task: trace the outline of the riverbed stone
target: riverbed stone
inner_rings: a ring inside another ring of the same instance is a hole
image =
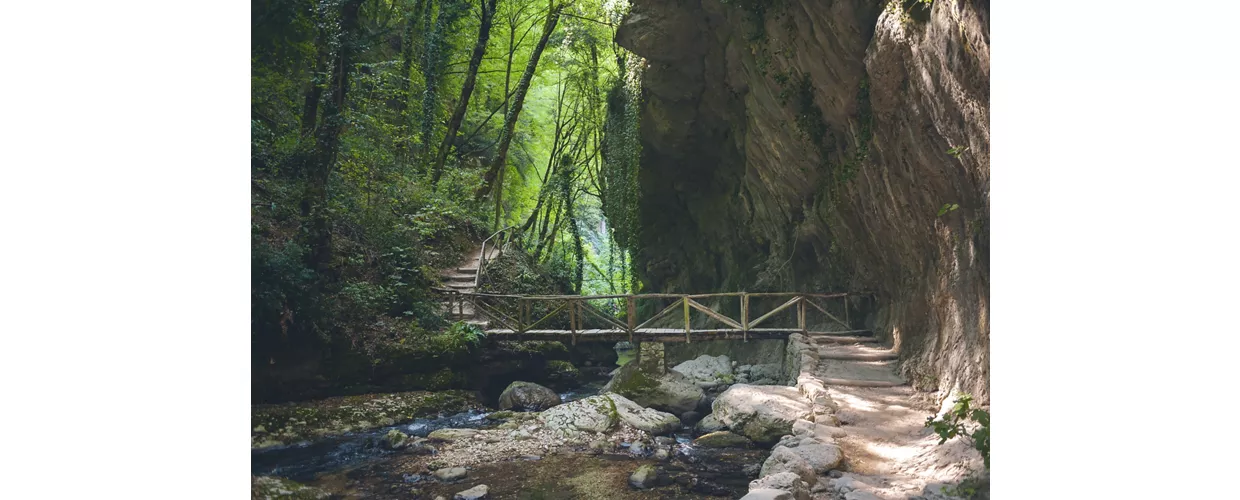
[[[454,500],[482,500],[488,498],[489,488],[486,484],[478,485],[466,490],[459,492],[454,495]]]
[[[633,427],[651,434],[665,434],[681,428],[681,422],[675,415],[650,408],[644,408],[621,395],[612,393],[607,395],[613,403],[621,421]]]
[[[694,446],[709,448],[743,448],[752,446],[752,441],[744,436],[726,430],[709,433],[699,437],[692,442]]]
[[[811,465],[800,455],[785,447],[776,447],[764,463],[760,473],[760,477],[786,472],[792,472],[796,474],[811,487],[817,483],[817,477]]]
[[[712,415],[734,432],[742,434],[760,444],[770,444],[776,442],[783,436],[791,433],[794,423],[811,415],[811,407],[795,388],[784,386],[759,386],[743,384],[737,384],[722,393],[714,402]]]
[[[677,415],[696,409],[700,400],[705,396],[703,390],[679,372],[671,371],[661,374],[640,371],[637,363],[629,363],[619,369],[607,385],[603,387],[603,392],[613,392],[621,395],[644,407],[651,408]]]
[[[459,440],[473,438],[479,431],[475,429],[447,428],[435,430],[428,434],[427,438],[451,442]]]
[[[521,381],[514,381],[502,392],[499,398],[499,409],[504,410],[513,409],[517,410],[540,411],[553,407],[561,403],[561,398],[556,392],[549,388],[534,383]]]
[[[750,490],[763,489],[774,489],[787,491],[791,493],[796,500],[809,500],[810,496],[809,487],[801,477],[794,473],[790,472],[783,472],[763,477],[750,482],[749,486]]]
[[[451,467],[436,470],[432,474],[437,480],[444,482],[454,482],[465,478],[468,474],[467,470],[462,467]]]
[[[548,429],[557,430],[564,433],[583,432],[604,432],[610,429],[618,423],[620,419],[614,402],[606,395],[597,395],[554,407],[541,413],[539,418]]]
[[[693,428],[695,434],[705,434],[727,429],[727,426],[722,422],[712,413],[707,415],[695,424]]]
[[[822,443],[812,439],[806,439],[794,448],[785,448],[798,455],[805,460],[816,474],[825,474],[830,470],[837,468],[843,460],[843,452],[837,445]]]
[[[656,466],[650,464],[646,464],[639,467],[629,478],[629,485],[637,489],[645,489],[652,488],[658,485],[659,479],[659,472]]]
[[[687,379],[704,389],[733,383],[735,379],[733,374],[731,361],[726,355],[712,356],[704,354],[696,358],[685,361],[675,366],[672,370],[684,375]]]
[[[394,450],[403,448],[409,443],[409,436],[397,429],[391,429],[384,437],[383,441],[385,446],[389,449],[393,449]]]
[[[744,496],[739,500],[796,500],[792,493],[784,490],[776,489],[752,489]]]

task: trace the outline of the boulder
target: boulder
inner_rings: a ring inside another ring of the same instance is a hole
[[[861,490],[858,490],[847,493],[844,497],[845,500],[883,500],[873,493],[866,491]]]
[[[745,437],[726,430],[709,433],[697,438],[693,442],[694,446],[709,448],[743,448],[752,446],[752,441]]]
[[[447,428],[435,430],[429,433],[427,437],[431,439],[435,439],[450,442],[463,439],[469,439],[475,436],[479,431],[475,429],[466,429]]]
[[[785,447],[776,447],[771,454],[763,464],[759,476],[763,477],[784,472],[791,472],[796,474],[811,487],[817,483],[817,476],[808,462],[800,455]]]
[[[703,418],[703,414],[698,411],[688,411],[681,415],[680,419],[683,424],[691,426],[695,424]]]
[[[795,498],[791,492],[778,489],[752,489],[744,496],[739,500],[795,500]]]
[[[629,478],[629,485],[638,489],[647,489],[657,486],[659,481],[659,471],[653,464],[646,464],[639,467]]]
[[[518,410],[541,411],[561,404],[560,396],[551,389],[534,383],[519,381],[514,381],[502,392],[499,398],[499,409],[504,410],[514,409]]]
[[[454,500],[480,500],[488,498],[489,489],[487,485],[478,485],[474,487],[454,494]]]
[[[790,434],[794,423],[811,415],[812,406],[803,399],[795,388],[784,386],[761,386],[736,384],[721,394],[714,402],[712,415],[729,428],[761,444],[770,444],[779,440],[783,435]]]
[[[803,441],[796,447],[787,449],[803,458],[816,474],[825,474],[830,470],[838,468],[843,459],[843,452],[836,444],[825,444],[809,438]]]
[[[704,417],[694,425],[693,429],[696,434],[705,434],[722,430],[728,428],[712,414],[709,414]]]
[[[719,385],[726,385],[734,382],[731,362],[726,355],[714,356],[704,354],[695,359],[685,361],[670,369],[683,375],[689,380],[705,390]]]
[[[696,409],[700,400],[705,396],[703,390],[679,372],[669,371],[662,375],[654,375],[638,370],[638,363],[629,363],[617,370],[614,376],[603,389],[604,392],[613,392],[621,395],[644,407],[651,408],[679,415]]]
[[[614,404],[620,420],[633,427],[654,435],[668,433],[681,428],[681,421],[674,415],[649,408],[644,408],[630,400],[618,394],[608,394],[607,396]]]
[[[597,395],[554,407],[541,413],[538,419],[549,429],[556,430],[566,433],[571,433],[576,431],[591,432],[604,432],[610,429],[618,423],[619,417],[615,404],[607,395]]]
[[[791,493],[796,500],[810,500],[809,486],[796,474],[791,472],[782,472],[784,473],[773,474],[750,482],[749,487],[750,490],[764,489],[770,489],[783,490]]]
[[[432,474],[437,480],[444,482],[454,482],[465,478],[468,473],[466,469],[462,467],[451,467],[436,470]]]

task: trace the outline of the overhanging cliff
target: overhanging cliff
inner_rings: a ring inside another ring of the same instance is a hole
[[[877,290],[881,301],[872,327],[899,347],[903,374],[921,388],[962,389],[987,402],[989,398],[988,246],[989,210],[989,2],[934,1],[930,8],[915,0],[891,2],[780,0],[637,0],[616,36],[619,43],[647,60],[642,85],[639,233],[636,258],[639,276],[651,289],[666,291],[791,289],[810,290]]]

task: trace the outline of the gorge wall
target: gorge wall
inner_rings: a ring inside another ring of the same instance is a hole
[[[875,290],[878,297],[873,329],[899,347],[903,374],[920,389],[966,390],[983,402],[989,401],[988,241],[989,219],[989,2],[936,0],[929,6],[918,1],[802,0],[633,0],[632,10],[618,30],[616,42],[647,60],[642,77],[640,198],[637,273],[649,289],[667,292],[715,290]]]

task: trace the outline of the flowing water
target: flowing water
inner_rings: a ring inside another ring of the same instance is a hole
[[[424,437],[434,430],[446,428],[490,428],[500,423],[487,418],[488,411],[468,411],[415,420],[402,424],[295,444],[251,451],[251,469],[254,476],[278,476],[320,487],[351,498],[433,498],[439,495],[451,498],[454,493],[475,484],[490,484],[492,499],[535,499],[608,498],[626,499],[741,497],[769,451],[760,449],[706,449],[692,446],[692,430],[686,426],[673,434],[672,458],[665,462],[652,461],[649,450],[638,454],[626,449],[631,443],[622,443],[618,452],[593,455],[585,453],[564,453],[553,456],[516,457],[509,461],[470,467],[468,483],[444,484],[424,475],[408,473],[401,464],[408,456],[406,452],[389,450],[384,445],[384,436],[394,428],[408,435]],[[634,490],[627,485],[628,477],[640,464],[653,463],[659,466],[665,478],[666,486],[653,490]],[[595,378],[559,395],[565,403],[600,393],[606,378]],[[631,350],[619,350],[621,366],[633,359]]]

